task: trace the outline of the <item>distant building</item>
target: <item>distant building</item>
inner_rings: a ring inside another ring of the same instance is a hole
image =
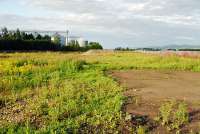
[[[55,34],[51,37],[51,41],[54,42],[60,41],[58,42],[62,45],[60,46],[65,46],[67,44],[67,40],[65,36],[64,36],[61,35],[57,33]]]
[[[69,43],[72,42],[77,42],[81,48],[82,47],[83,47],[87,45],[88,43],[88,41],[83,39],[82,37],[72,36],[70,36],[69,39]]]
[[[73,42],[74,43],[78,43],[79,46],[82,47],[86,46],[88,43],[88,41],[83,39],[82,37],[75,36],[71,36],[68,38],[65,36],[61,35],[57,33],[55,34],[51,37],[51,41],[54,42],[56,42],[59,38],[59,44],[60,42],[61,46],[66,46]]]

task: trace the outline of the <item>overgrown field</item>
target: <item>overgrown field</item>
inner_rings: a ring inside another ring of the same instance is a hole
[[[186,70],[200,72],[200,59],[196,58],[179,57],[174,55],[163,56],[148,54],[121,52],[100,53],[96,54],[45,52],[47,53],[1,53],[0,57],[0,133],[84,133],[115,133],[123,131],[123,112],[121,111],[125,98],[122,93],[124,89],[112,78],[108,76],[106,72],[110,70],[135,69],[181,70]]]

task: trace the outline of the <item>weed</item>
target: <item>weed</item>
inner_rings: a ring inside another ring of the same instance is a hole
[[[49,109],[48,104],[47,102],[43,102],[40,107],[41,111],[41,114],[44,115],[48,115],[48,107]]]
[[[140,95],[136,95],[138,96],[133,96],[132,98],[133,104],[135,104],[137,106],[141,105],[142,100],[142,96]]]
[[[167,102],[163,104],[160,108],[160,118],[162,121],[162,125],[167,125],[167,129],[169,130],[173,130],[176,129],[178,133],[181,126],[187,123],[188,123],[189,119],[189,115],[187,109],[187,105],[183,102],[177,102],[173,100],[174,101]]]
[[[125,119],[126,121],[130,121],[132,118],[131,114],[127,113],[126,112]]]
[[[146,128],[142,126],[139,126],[136,130],[137,134],[146,134]]]
[[[178,108],[175,112],[173,116],[171,127],[173,129],[179,129],[183,124],[188,123],[189,119],[189,117],[186,104],[184,103],[179,103]]]
[[[169,101],[171,102],[167,102],[163,104],[162,105],[159,109],[160,113],[160,116],[162,120],[162,125],[165,125],[169,123],[170,119],[174,104],[174,101]]]

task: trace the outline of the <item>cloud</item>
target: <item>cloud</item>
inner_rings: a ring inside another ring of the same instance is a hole
[[[195,16],[178,15],[169,15],[171,16],[167,15],[163,16],[164,15],[134,15],[136,16],[132,16],[139,19],[146,19],[151,20],[156,22],[160,22],[169,24],[182,25],[188,25],[192,26],[199,25],[200,23],[200,19]]]
[[[135,18],[142,19],[149,19],[153,21],[157,21],[162,22],[173,24],[184,24],[182,25],[191,24],[199,24],[200,20],[195,18],[200,15],[200,11],[199,6],[200,6],[200,2],[196,0],[191,0],[189,3],[188,0],[167,0],[163,1],[157,0],[115,0],[111,1],[99,0],[42,0],[38,1],[26,0],[20,0],[23,5],[32,8],[37,8],[42,9],[46,12],[53,11],[59,16],[73,17],[74,15],[74,20],[85,20],[89,19],[98,20],[102,19],[105,21],[112,22],[113,17],[117,22],[119,18],[120,19],[127,20],[131,18],[135,21]]]
[[[144,8],[148,6],[147,5],[150,3],[149,2],[145,3],[135,3],[137,4],[133,3],[127,5],[128,11],[141,11],[146,9]]]
[[[18,11],[5,14],[1,13],[0,16],[0,26],[4,25],[13,28],[19,27],[25,29],[45,29],[64,30],[68,28],[73,31],[79,34],[86,34],[89,38],[93,37],[103,41],[106,45],[111,43],[115,45],[115,42],[124,42],[130,46],[133,44],[139,45],[140,44],[145,45],[164,44],[176,42],[180,43],[190,41],[179,37],[193,37],[195,40],[189,40],[193,43],[197,43],[199,41],[198,37],[200,28],[200,0],[167,0],[163,1],[159,0],[114,0],[110,1],[106,0],[20,0],[16,2],[21,6],[17,7],[26,11],[22,14]]]
[[[176,39],[185,40],[195,40],[194,37],[183,36],[179,36],[175,38],[178,38]]]

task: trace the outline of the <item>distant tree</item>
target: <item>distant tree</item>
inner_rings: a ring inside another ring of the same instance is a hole
[[[6,40],[15,40],[15,37],[13,32],[8,32],[8,37],[7,35]]]
[[[32,33],[27,35],[27,40],[35,40],[35,38],[33,34]]]
[[[39,33],[36,37],[36,40],[41,40],[42,38],[42,37]]]
[[[49,40],[50,42],[51,38],[49,35],[45,35],[43,38],[43,40]]]
[[[89,49],[103,49],[103,48],[100,43],[96,42],[90,42],[88,46]]]
[[[16,31],[16,35],[15,39],[17,40],[21,40],[22,39],[20,30],[18,28]]]
[[[24,32],[21,32],[21,38],[22,40],[26,40],[27,36],[28,35]]]
[[[3,40],[4,39],[8,39],[9,35],[8,29],[5,27],[1,29],[2,35]]]
[[[126,47],[127,48],[118,47],[114,49],[117,51],[134,51],[137,50],[132,48]]]
[[[122,50],[124,48],[120,47],[116,47],[118,48],[115,48],[115,50]]]
[[[60,46],[61,44],[60,45],[61,40],[59,36],[58,35],[53,37],[54,38],[52,42],[55,44]]]

